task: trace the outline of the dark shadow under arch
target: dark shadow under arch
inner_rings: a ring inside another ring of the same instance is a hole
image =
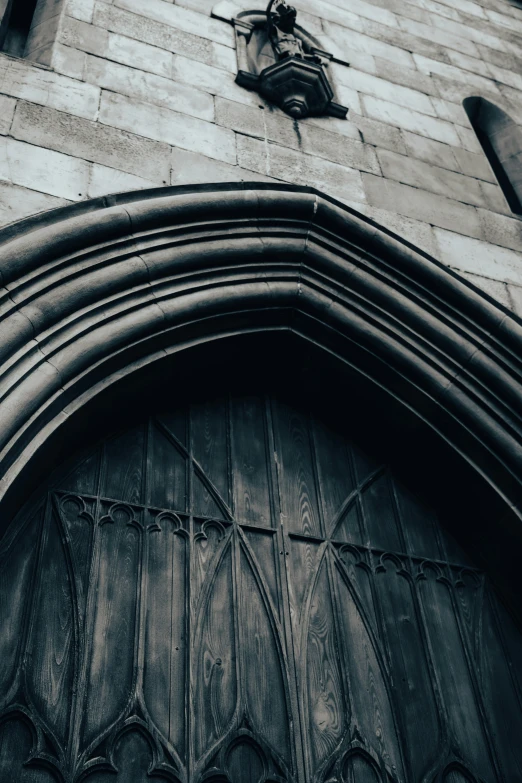
[[[254,184],[170,189],[100,199],[24,221],[0,233],[3,309],[0,349],[3,364],[0,404],[0,460],[3,519],[5,525],[33,487],[48,474],[49,464],[66,457],[76,441],[88,436],[92,420],[124,418],[126,401],[138,405],[164,377],[200,373],[203,379],[209,357],[240,357],[248,352],[276,370],[296,360],[300,372],[307,368],[310,391],[328,384],[332,394],[354,412],[359,404],[366,435],[397,451],[397,462],[452,510],[451,523],[492,575],[512,606],[516,606],[521,584],[520,569],[522,478],[522,329],[520,321],[443,266],[369,220],[312,189]],[[429,470],[418,470],[419,454],[426,458]]]

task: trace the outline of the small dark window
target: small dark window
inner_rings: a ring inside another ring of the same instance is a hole
[[[1,18],[0,31],[0,49],[4,52],[19,57],[24,57],[26,45],[38,0],[0,0],[0,14]]]
[[[471,97],[464,100],[463,104],[480,143],[485,153],[512,212],[518,214],[522,214],[522,128],[505,112],[489,101],[478,97]]]

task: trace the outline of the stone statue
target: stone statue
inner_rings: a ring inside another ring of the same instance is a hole
[[[303,59],[306,57],[301,40],[294,34],[294,30],[296,18],[296,9],[288,5],[285,0],[270,0],[266,13],[268,25],[268,34],[276,59],[280,60],[289,57],[298,57]]]

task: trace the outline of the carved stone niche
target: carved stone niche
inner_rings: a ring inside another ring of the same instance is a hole
[[[309,116],[328,115],[346,119],[348,109],[335,101],[334,91],[327,74],[327,67],[333,56],[321,49],[318,41],[295,22],[296,14],[295,9],[287,5],[285,0],[271,0],[266,12],[258,11],[241,11],[227,19],[235,26],[238,67],[236,82],[247,89],[253,90],[277,105],[292,117],[300,119]],[[223,17],[219,12],[220,7],[231,9],[231,3],[220,3],[213,11],[213,15]]]

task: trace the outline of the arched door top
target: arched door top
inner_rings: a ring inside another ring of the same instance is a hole
[[[503,529],[520,542],[519,519],[522,488],[522,325],[518,319],[433,259],[365,217],[311,188],[244,183],[188,188],[168,188],[99,199],[32,218],[0,232],[0,266],[3,290],[0,347],[2,374],[0,406],[0,489],[3,498],[48,437],[101,389],[160,358],[199,343],[247,332],[278,330],[292,332],[331,355],[408,408],[467,462],[479,482],[492,488],[502,505]]]

